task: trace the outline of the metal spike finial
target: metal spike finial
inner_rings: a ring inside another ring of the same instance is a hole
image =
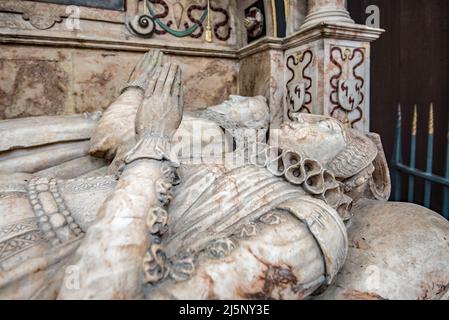
[[[449,140],[449,118],[448,120],[448,126],[447,137],[448,142]],[[448,162],[449,164],[449,160],[448,158]]]
[[[413,114],[412,131],[412,135],[415,136],[417,135],[417,123],[418,117],[417,106],[415,103],[414,108]]]
[[[433,103],[430,104],[429,117],[429,122],[428,133],[431,135],[435,134],[434,133],[434,112]]]
[[[398,104],[397,115],[397,125],[399,126],[401,124],[402,118],[401,104]]]

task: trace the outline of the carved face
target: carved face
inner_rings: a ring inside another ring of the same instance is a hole
[[[230,98],[219,105],[207,108],[209,109],[206,110],[211,111],[224,118],[238,125],[236,126],[257,129],[268,128],[269,116],[269,109],[265,98],[261,96],[253,97],[246,97],[231,95]]]
[[[303,114],[298,116],[298,122],[283,124],[279,130],[273,134],[274,138],[273,142],[277,140],[280,148],[284,149],[288,149],[301,152],[309,157],[319,161],[324,165],[330,161],[347,146],[344,130],[341,123],[337,119],[319,115]]]

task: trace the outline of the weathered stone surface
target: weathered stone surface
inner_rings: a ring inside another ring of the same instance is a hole
[[[0,159],[5,159],[6,151],[23,148],[41,146],[52,143],[82,140],[89,140],[101,114],[93,114],[91,115],[55,116],[51,117],[41,116],[43,117],[32,117],[0,121],[0,152],[4,152],[0,155]]]
[[[270,97],[266,95],[269,93],[271,68],[270,61],[270,54],[267,50],[259,53],[252,55],[242,60],[240,66],[240,75],[239,79],[240,91],[241,94],[246,96],[263,95],[268,99]]]
[[[0,56],[0,116],[3,118],[14,118],[27,116],[54,115],[63,114],[65,103],[68,97],[69,81],[69,76],[57,61],[45,60],[30,60],[24,51],[21,59],[17,57],[10,60]]]
[[[144,43],[149,39],[152,43],[169,44],[175,40],[179,41],[181,45],[198,47],[205,46],[211,49],[234,47],[237,43],[238,23],[233,17],[237,15],[237,8],[231,0],[215,0],[213,6],[220,9],[211,11],[211,25],[213,33],[213,41],[209,43],[205,41],[204,28],[193,33],[194,36],[177,37],[167,32],[159,32],[148,39],[140,38],[125,27],[125,23],[129,21],[136,16],[144,13],[142,2],[135,0],[128,1],[124,11],[120,11],[81,6],[76,10],[65,5],[30,1],[3,0],[0,4],[0,15],[5,16],[0,21],[0,27],[8,28],[23,34],[29,34],[36,30],[45,31],[46,35],[54,35],[61,38],[66,37],[74,37],[72,32],[76,31],[76,37],[87,38],[98,38],[102,40],[110,39],[125,41],[130,39]],[[177,5],[169,1],[162,1],[158,4],[153,4],[152,8],[156,14],[164,14],[160,18],[163,23],[168,24],[174,30],[183,31],[186,23],[190,26],[194,25],[192,19],[198,19],[204,11],[202,7],[204,4],[200,1],[180,0]],[[79,22],[71,21],[72,17],[79,17]],[[157,31],[162,31],[159,26]],[[218,27],[215,33],[214,27]],[[171,26],[168,21],[172,21]]]
[[[283,55],[281,51],[273,50],[268,50],[252,54],[243,58],[240,63],[239,78],[239,94],[246,96],[250,96],[263,95],[267,100],[270,107],[270,125],[277,129],[282,122],[283,116],[283,98],[284,90],[282,87],[284,81],[282,73],[283,69]]]
[[[282,159],[259,167],[224,162],[215,164],[183,162],[179,172],[181,182],[171,194],[171,183],[156,181],[154,186],[159,202],[171,200],[169,225],[163,214],[150,219],[153,230],[167,233],[155,249],[151,245],[144,259],[145,280],[153,283],[144,290],[147,299],[304,299],[325,283],[332,284],[318,299],[425,299],[444,298],[448,291],[449,273],[447,263],[449,224],[435,213],[415,205],[361,199],[352,208],[353,217],[347,223],[349,238],[349,255],[346,260],[346,229],[324,193],[321,201],[305,194],[321,183],[330,183],[334,175],[320,178],[311,159],[304,170],[317,178],[302,186],[294,181],[300,177],[289,171],[301,157],[313,156],[329,169],[334,161],[346,153],[344,171],[351,169],[350,179],[335,170],[346,193],[351,195],[351,188],[370,187],[370,176],[360,179],[365,167],[382,149],[361,133],[355,133],[331,117],[302,114],[298,123],[284,125],[280,139],[271,138],[270,143],[279,142],[279,147],[292,151],[282,154]],[[37,241],[23,252],[13,250],[10,256],[0,257],[0,266],[8,271],[0,282],[4,297],[14,298],[33,297],[45,298],[74,297],[70,287],[59,288],[67,263],[81,240],[70,241],[55,249],[54,242],[70,240],[72,230],[81,234],[95,225],[97,229],[132,230],[133,237],[115,244],[128,247],[121,251],[123,265],[131,265],[133,285],[112,288],[103,281],[87,290],[76,291],[75,297],[92,298],[97,297],[136,298],[141,285],[138,277],[143,246],[143,228],[125,227],[128,216],[147,210],[145,203],[152,189],[140,188],[159,174],[151,162],[117,180],[112,176],[94,177],[60,181],[44,177],[39,179],[26,175],[9,175],[0,177],[0,194],[11,195],[0,199],[0,210],[8,210],[8,214],[3,216],[1,226],[15,223],[43,230],[46,242]],[[255,112],[248,112],[244,107],[232,108],[245,100],[232,98],[228,102],[210,109],[223,115],[216,124],[227,127],[227,121],[239,127],[267,126],[267,118],[262,123]],[[181,137],[193,136],[195,121],[206,125],[201,142],[219,142],[220,130],[213,122],[188,117],[178,133]],[[85,239],[75,258],[96,266],[97,254],[110,244],[104,237],[101,241],[89,241]],[[107,207],[113,200],[116,187],[127,200],[116,202],[121,215],[103,221],[101,211],[117,207]],[[75,162],[91,161],[86,158],[68,162],[46,171],[52,174],[69,167],[72,174],[80,169],[91,171],[92,168],[80,168]],[[39,291],[49,275],[33,272],[52,261],[56,264],[45,270],[56,274],[47,290]],[[162,250],[166,252],[167,261],[156,261],[150,250]],[[154,263],[158,263],[165,271],[159,275],[152,274]],[[27,282],[7,282],[21,274]],[[19,264],[23,259],[34,262],[26,268]],[[375,199],[377,195],[364,192],[363,197]],[[237,142],[240,130],[232,132]],[[107,279],[108,273],[100,272],[102,279]],[[337,281],[331,281],[339,269]],[[359,183],[354,185],[351,181],[354,177]],[[33,225],[34,216],[40,224]],[[108,257],[109,264],[117,261]],[[137,243],[126,242],[136,238]],[[133,190],[136,180],[139,187]]]
[[[287,35],[292,34],[298,31],[303,23],[307,12],[308,0],[287,0],[287,20],[286,31]]]
[[[100,110],[105,110],[113,101],[121,89],[125,84],[132,69],[139,57],[139,55],[127,53],[107,52],[88,52],[81,51],[74,53],[68,53],[64,56],[73,66],[71,76],[73,85],[72,90],[72,94],[74,109],[74,113],[90,112]]]
[[[49,176],[55,177],[61,179],[72,179],[104,167],[107,167],[109,163],[103,159],[95,158],[90,156],[86,156],[65,162],[61,164],[35,173],[36,176],[48,177]]]
[[[146,295],[146,299],[191,299],[198,300],[211,299],[215,300],[220,299],[301,299],[313,292],[323,282],[324,266],[319,247],[305,225],[288,214],[278,214],[278,218],[282,220],[281,224],[264,226],[256,235],[240,240],[229,254],[220,259],[212,259],[204,254],[193,277],[183,282],[167,281],[156,287],[150,289]],[[280,234],[291,234],[292,238],[279,237]]]
[[[109,168],[114,175],[104,176],[103,162],[86,156],[91,144],[83,135],[80,140],[56,141],[51,131],[40,139],[27,139],[29,132],[17,130],[10,139],[23,140],[21,148],[1,153],[0,169],[10,173],[0,178],[0,298],[113,299],[169,298],[212,299],[304,299],[324,285],[331,285],[324,294],[328,298],[446,298],[448,293],[448,254],[449,222],[421,207],[373,200],[386,198],[390,188],[386,162],[379,138],[346,127],[334,117],[298,113],[294,123],[285,123],[277,133],[272,124],[280,122],[283,75],[282,43],[278,50],[252,51],[253,47],[243,51],[242,65],[235,61],[173,55],[166,58],[163,68],[159,62],[160,52],[154,51],[140,59],[129,80],[128,89],[117,98],[119,80],[113,78],[116,72],[124,82],[137,59],[137,54],[108,51],[89,52],[78,49],[40,49],[30,55],[33,60],[47,56],[68,75],[70,85],[63,110],[68,113],[109,108],[114,114],[101,120],[91,141],[100,141],[99,156],[114,160]],[[177,159],[172,148],[184,144],[175,138],[196,139],[200,146],[223,146],[213,162],[200,151],[188,153],[188,159]],[[208,104],[216,105],[196,114],[209,120],[187,117],[182,126],[183,109],[204,109]],[[233,89],[250,95],[263,94],[253,98],[234,96],[224,103],[216,104]],[[6,60],[13,60],[16,53],[25,61],[25,53],[13,48],[0,54]],[[5,126],[14,131],[15,126],[28,120],[4,121]],[[68,281],[75,266],[76,288]],[[56,179],[52,175],[68,178],[78,175],[83,177],[68,180]],[[227,129],[232,139],[225,141],[222,129]],[[182,83],[180,69],[174,62],[186,70]],[[368,275],[360,273],[360,265],[365,266]],[[83,65],[86,72],[80,72],[74,65]],[[206,125],[202,130],[195,131],[196,124]],[[3,88],[12,89],[5,77]],[[183,86],[189,104],[184,105]],[[320,96],[328,94],[323,84]],[[55,135],[71,136],[62,130]],[[17,174],[18,170],[36,175]],[[348,241],[351,251],[347,261]]]
[[[391,203],[368,200],[360,200],[353,209],[354,215],[348,227],[348,234],[350,243],[348,257],[333,286],[320,297],[320,299],[393,299],[405,299],[416,300],[439,299],[449,291],[449,267],[447,263],[449,259],[449,223],[439,215],[427,209],[413,204],[399,203]]]
[[[21,46],[5,46],[0,53],[0,118],[13,118],[30,116],[70,114],[105,110],[115,98],[127,80],[132,68],[142,54],[136,53],[94,50],[58,49]],[[226,99],[231,94],[237,93],[237,63],[232,60],[219,60],[207,58],[198,58],[174,56],[166,58],[182,66],[184,83],[186,91],[185,102],[185,109],[203,109],[207,106],[217,104]]]
[[[329,246],[318,249],[316,239],[322,245],[323,238],[331,235],[336,229],[330,225],[313,238],[309,231],[328,220],[322,216],[313,223],[315,206],[297,195],[291,199],[289,205],[281,205],[282,213],[272,212],[270,217],[263,216],[257,223],[238,224],[229,235],[227,250],[224,243],[214,247],[209,245],[194,259],[196,267],[190,277],[177,269],[189,262],[189,256],[178,257],[177,253],[190,247],[197,251],[205,240],[197,230],[192,242],[169,240],[178,233],[188,235],[182,230],[196,217],[183,214],[182,207],[194,201],[201,193],[195,195],[181,185],[175,195],[175,201],[170,208],[173,220],[167,247],[171,266],[169,279],[149,288],[145,296],[151,299],[172,298],[207,299],[228,298],[237,299],[260,298],[292,299],[305,298],[324,282],[324,269],[321,255]],[[352,210],[355,215],[349,223],[350,249],[349,257],[340,273],[335,287],[331,286],[321,298],[333,299],[337,298],[352,299],[439,298],[447,291],[447,251],[449,227],[446,221],[427,210],[414,205],[392,204],[376,201],[360,200]],[[86,230],[95,222],[98,206],[112,191],[116,184],[115,179],[111,177],[62,181],[58,189],[66,199],[65,203],[72,213],[72,217]],[[267,193],[256,205],[263,206],[271,202],[270,197],[277,197],[276,192],[281,192],[278,186],[270,187],[262,180],[257,183],[252,179],[262,179],[267,173],[246,176],[242,173],[235,172],[235,177],[223,170],[230,182],[222,187],[224,194],[232,194],[231,189],[236,187],[239,194],[245,194],[245,187],[266,185],[260,189]],[[320,126],[320,120],[337,122],[330,118],[305,116],[302,129],[296,126],[298,131],[318,125],[322,130],[321,134],[339,135],[341,131],[329,133],[329,126]],[[40,197],[44,210],[55,211],[57,207],[44,187],[48,180],[36,180],[36,189],[47,197]],[[221,210],[217,211],[210,205],[203,207],[216,213],[217,217],[211,220],[220,221],[220,216],[233,208],[238,198],[233,197],[220,205]],[[297,201],[298,214],[310,205],[311,217],[304,213],[304,222],[310,223],[308,229],[292,215],[286,213]],[[22,289],[37,290],[45,277],[40,276],[39,280],[33,281],[13,295],[9,288],[3,291],[10,297],[22,297],[27,295]],[[26,208],[18,199],[11,198],[0,203],[4,208],[12,206],[23,215],[37,209]],[[186,174],[186,186],[199,190],[194,183],[214,183],[213,179],[201,180],[202,176],[197,174],[195,180],[191,179],[192,174],[183,169]],[[74,249],[70,247],[58,254],[58,270],[64,270],[64,262]],[[26,192],[27,176],[21,185],[2,187],[3,192],[19,191]],[[208,237],[227,230],[226,226],[213,222],[214,232],[208,232]],[[386,282],[372,282],[372,269],[386,277]],[[48,250],[37,246],[33,251],[27,251],[27,255],[47,254]],[[58,292],[55,287],[53,292],[47,290],[38,296],[50,298]],[[198,209],[194,206],[191,211],[201,216],[201,203],[197,203]],[[367,290],[363,285],[373,286],[379,285],[378,290]],[[366,266],[366,273],[351,271],[360,269],[360,265]],[[326,160],[327,155],[319,152],[316,156]],[[296,149],[302,146],[290,143],[289,148]],[[10,181],[9,177],[0,181],[4,184]],[[243,207],[239,215],[246,215]],[[59,275],[54,281],[62,281]],[[207,219],[199,222],[208,224]],[[187,126],[183,130],[193,130]],[[335,251],[326,251],[332,255]],[[326,255],[326,261],[332,257]],[[125,297],[118,293],[116,297]],[[344,130],[340,123],[339,130]],[[142,171],[139,176],[147,174]]]
[[[63,142],[30,148],[13,150],[2,155],[0,161],[1,165],[0,170],[1,173],[10,173],[21,172],[32,173],[46,169],[74,159],[86,156],[88,155],[89,145],[89,140],[69,142]]]
[[[179,65],[182,69],[185,88],[185,104],[186,110],[193,110],[204,109],[208,106],[215,105],[220,103],[228,98],[230,94],[237,94],[238,65],[234,61],[223,59],[195,58],[172,56],[167,58]]]

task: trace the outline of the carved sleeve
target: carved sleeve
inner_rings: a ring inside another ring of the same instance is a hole
[[[120,145],[130,140],[134,139],[135,133],[134,125],[137,111],[143,99],[143,94],[142,90],[134,88],[128,88],[110,105],[99,122],[93,133],[90,143],[90,154],[97,157],[102,157],[110,160],[114,158]]]
[[[167,178],[169,170],[166,162],[149,159],[135,161],[126,166],[115,189],[108,197],[98,211],[97,219],[87,232],[84,241],[75,255],[74,266],[79,270],[81,286],[79,290],[70,290],[63,285],[58,298],[65,299],[133,299],[141,297],[144,272],[143,260],[148,246],[148,237],[152,229],[162,230],[166,220],[154,216],[155,208],[162,208],[170,198],[169,193],[171,185]]]

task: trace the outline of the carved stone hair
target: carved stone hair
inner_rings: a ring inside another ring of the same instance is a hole
[[[353,129],[344,129],[344,133],[347,146],[335,157],[327,164],[327,168],[333,173],[336,178],[341,179],[347,179],[359,173],[360,172],[373,162],[377,155],[378,151],[376,145],[367,137],[363,134]]]
[[[219,113],[215,111],[209,109],[205,109],[207,110],[203,111],[199,114],[200,118],[206,119],[214,122],[218,124],[218,125],[226,130],[229,130],[231,133],[238,128],[238,124],[234,121],[230,119],[227,115]]]
[[[231,96],[229,101],[233,103],[237,103],[245,99],[249,99],[249,103],[260,103],[258,110],[262,112],[254,112],[237,120],[232,118],[229,105],[225,106],[226,107],[219,112],[213,109],[218,106],[209,108],[199,113],[199,117],[205,119],[213,121],[232,135],[235,140],[237,148],[245,148],[250,144],[256,142],[264,142],[266,139],[266,135],[269,124],[269,112],[266,98],[259,96],[250,98],[239,96]]]

